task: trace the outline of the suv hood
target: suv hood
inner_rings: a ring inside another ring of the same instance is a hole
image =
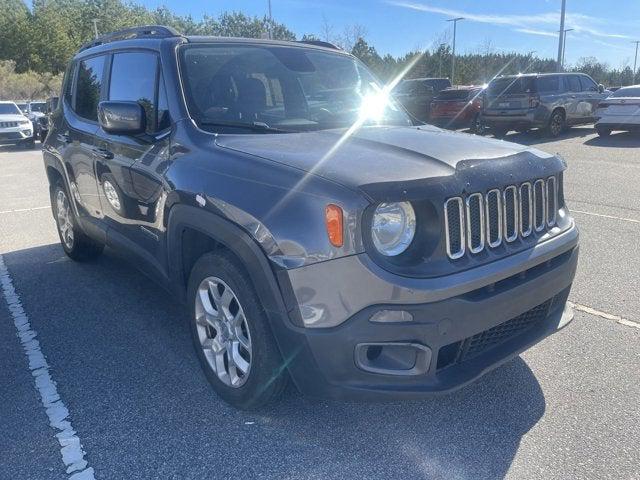
[[[0,121],[7,122],[19,122],[23,121],[28,120],[24,115],[18,114],[3,114],[5,115],[0,115]]]
[[[507,157],[526,151],[540,158],[548,158],[552,155],[524,146],[474,135],[444,130],[425,125],[417,127],[363,127],[339,144],[346,130],[330,130],[285,134],[267,134],[217,135],[216,144],[221,147],[261,157],[315,174],[353,189],[376,183],[401,182],[453,175],[459,162],[473,160],[488,160]]]

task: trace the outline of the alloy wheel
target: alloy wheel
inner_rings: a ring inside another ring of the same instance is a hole
[[[70,210],[70,205],[67,197],[64,191],[58,190],[56,197],[56,210],[57,226],[62,240],[65,246],[69,250],[73,249],[74,239],[74,235],[72,219],[72,214]]]
[[[236,295],[228,284],[218,277],[206,277],[200,284],[197,290],[195,301],[195,319],[198,337],[204,355],[210,367],[225,385],[236,388],[241,387],[248,379],[251,366],[252,354],[251,337],[245,315],[241,305]]]

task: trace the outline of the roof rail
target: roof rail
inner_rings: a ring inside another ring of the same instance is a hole
[[[182,36],[181,34],[174,29],[170,27],[154,25],[135,27],[121,30],[103,35],[82,45],[79,51],[83,51],[90,48],[100,45],[116,41],[123,40],[141,38],[165,38]]]
[[[332,49],[337,50],[343,50],[340,47],[332,43],[324,41],[318,40],[301,40],[297,42],[300,43],[318,46]]]

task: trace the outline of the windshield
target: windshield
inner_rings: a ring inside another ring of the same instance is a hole
[[[201,127],[220,131],[225,123],[229,128],[252,131],[249,127],[259,125],[283,131],[317,130],[348,127],[358,121],[364,124],[389,125],[411,125],[410,120],[401,108],[397,106],[368,70],[352,56],[296,47],[217,45],[191,45],[181,49],[182,79],[190,114]]]
[[[44,112],[46,107],[46,103],[44,102],[39,102],[35,103],[30,103],[30,108],[32,112]]]
[[[22,111],[20,112],[26,112],[27,110],[27,104],[25,103],[19,103],[15,105]]]
[[[628,88],[622,88],[615,91],[611,96],[612,97],[640,97],[640,87],[630,87]]]
[[[3,115],[8,115],[21,114],[16,105],[12,103],[3,103],[5,104],[0,104],[0,114]]]

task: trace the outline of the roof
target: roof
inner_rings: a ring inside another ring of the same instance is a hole
[[[187,43],[227,43],[251,45],[265,45],[298,47],[316,49],[349,55],[338,47],[328,42],[316,41],[290,41],[267,39],[209,36],[182,35],[172,28],[158,25],[149,25],[121,30],[104,35],[82,45],[77,55],[88,51],[92,52],[109,50],[111,46],[134,46],[143,43],[147,46],[158,46],[161,40],[181,41]]]

